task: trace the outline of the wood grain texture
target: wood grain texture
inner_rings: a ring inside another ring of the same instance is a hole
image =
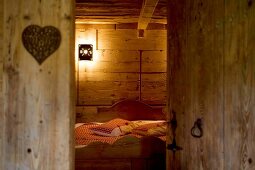
[[[140,13],[138,21],[138,27],[136,27],[140,30],[141,28],[141,30],[145,30],[150,22],[151,19],[153,15],[154,11],[156,8],[157,4],[159,0],[145,0],[144,2],[143,0],[141,11],[140,9]]]
[[[255,25],[255,6],[254,1],[242,1],[233,0],[229,1],[226,1],[225,18],[225,44],[224,48],[225,56],[224,60],[225,64],[224,71],[225,78],[224,82],[225,92],[225,123],[224,134],[225,141],[224,145],[225,161],[224,169],[243,170],[250,170],[255,169],[254,159],[255,161],[255,135],[254,131],[255,127],[254,123],[255,121],[255,51],[254,47],[255,45],[255,33],[254,29]]]
[[[139,76],[138,73],[113,73],[95,72],[81,72],[79,73],[80,81],[81,83],[91,82],[96,81],[100,82],[101,81],[113,81],[113,82],[118,80],[119,81],[124,81],[122,82],[131,81],[137,81]],[[149,79],[148,77],[147,79]],[[153,80],[155,80],[154,78]]]
[[[184,114],[185,108],[185,102],[186,98],[182,97],[185,95],[187,86],[186,80],[187,76],[187,72],[185,71],[185,67],[187,67],[187,63],[185,60],[187,56],[187,52],[185,52],[187,38],[186,36],[186,27],[185,23],[187,23],[186,8],[187,4],[186,0],[180,1],[168,1],[168,21],[167,44],[167,106],[167,120],[170,121],[175,113],[178,123],[177,131],[175,133],[177,134],[176,138],[178,146],[184,147],[185,140],[184,137],[184,130],[185,126],[184,122],[186,118]],[[167,170],[178,170],[182,168],[186,170],[186,162],[183,151],[177,152],[174,155],[172,151],[168,150],[167,153],[166,162]],[[168,136],[173,136],[173,133],[169,124]],[[171,144],[172,140],[167,136],[167,144]]]
[[[224,5],[223,1],[184,1],[173,1],[169,2],[169,13],[168,56],[168,97],[169,101],[168,106],[169,118],[174,113],[176,114],[178,125],[176,133],[177,135],[177,144],[184,149],[176,152],[174,156],[172,151],[168,151],[168,161],[169,159],[168,169],[206,169],[223,169],[223,120],[223,25],[217,24],[222,20],[224,15],[223,10]],[[198,139],[191,136],[190,131],[197,118],[202,118],[204,134],[202,138]],[[217,8],[217,12],[213,9]]]
[[[102,1],[84,0],[77,0],[76,3],[76,23],[102,23],[109,24],[132,23],[137,23],[139,18],[140,12],[142,8],[143,1],[141,0],[106,0]],[[167,0],[159,0],[158,4],[155,9],[150,21],[152,23],[159,23],[166,24],[166,4]]]
[[[165,39],[166,35],[166,31],[164,30],[146,30],[145,33],[145,37],[143,38],[138,38],[137,35],[137,30],[122,29],[120,30],[98,30],[98,49],[107,49],[128,50],[162,50],[166,49],[166,41]]]
[[[95,105],[99,106],[103,105],[110,105],[115,102],[125,99],[139,99],[139,91],[127,91],[107,89],[94,91],[94,90],[89,91],[89,89],[86,89],[86,91],[80,91],[79,94],[79,105],[89,105],[87,106]]]
[[[111,24],[93,24],[79,23],[77,22],[75,26],[76,28],[76,30],[81,29],[135,29],[136,31],[138,23],[137,25],[136,21],[135,23],[127,23]],[[149,23],[147,27],[147,30],[166,30],[166,24],[154,23]]]
[[[5,170],[24,169],[45,169],[54,170],[59,169],[66,170],[73,169],[73,156],[74,158],[73,145],[74,107],[74,61],[73,57],[74,45],[74,26],[73,13],[74,5],[72,1],[66,2],[58,0],[36,1],[22,0],[18,1],[12,0],[4,0],[4,27],[3,34],[4,38],[3,51],[4,68],[3,72],[4,96],[4,115],[1,120],[4,132],[3,143],[4,153],[0,158]],[[36,24],[41,26],[52,25],[60,30],[62,38],[61,44],[57,51],[50,56],[42,65],[39,65],[23,46],[21,39],[22,32],[27,25]]]
[[[4,118],[3,105],[3,45],[1,45],[0,48],[0,117]],[[3,44],[3,26],[4,20],[3,22],[4,9],[4,5],[3,1],[0,1],[0,26],[1,24],[0,31],[0,44]],[[1,156],[4,156],[3,144],[4,134],[4,128],[3,123],[0,123],[0,152]],[[1,159],[0,160],[0,169],[4,169],[4,165],[3,161],[5,160]]]
[[[137,37],[137,32],[134,28],[126,29],[123,28],[119,29],[112,29],[110,27],[91,25],[91,28],[88,23],[86,26],[80,25],[76,27],[76,46],[79,42],[94,43],[96,47],[94,60],[90,62],[82,61],[76,63],[77,89],[77,105],[87,107],[93,106],[96,107],[110,105],[118,101],[125,99],[131,99],[140,100],[152,105],[164,105],[166,100],[165,94],[166,68],[166,46],[161,49],[163,50],[155,49],[150,41],[157,33],[159,37],[153,43],[159,43],[166,42],[166,30],[148,30],[149,36],[141,41],[140,43],[135,41],[140,41]],[[84,118],[85,114],[91,115],[86,108],[82,117]],[[127,46],[133,46],[140,44],[134,48],[130,48]],[[127,28],[129,28],[127,24],[121,24]],[[143,50],[145,46],[149,50]],[[121,46],[122,41],[126,43]],[[107,49],[110,43],[111,48]],[[80,121],[79,117],[76,121]]]
[[[255,7],[252,1],[223,1],[220,0],[212,2],[199,1],[193,2],[183,1],[182,6],[176,2],[170,2],[168,7],[178,7],[178,9],[169,11],[169,35],[168,39],[169,45],[169,56],[168,69],[169,73],[168,77],[169,96],[168,113],[176,112],[179,125],[177,129],[177,144],[183,147],[183,151],[177,152],[175,159],[170,151],[169,158],[172,162],[168,165],[168,169],[173,162],[173,169],[220,169],[249,170],[254,169],[254,150],[255,146],[254,141],[255,137],[254,132],[255,111],[254,107],[255,95],[254,91],[255,63],[255,34],[254,30],[255,20]],[[203,117],[203,122],[204,136],[200,139],[195,139],[190,136],[189,132],[194,120],[198,117]],[[178,86],[184,87],[183,91],[179,91]],[[217,8],[217,12],[213,9]]]

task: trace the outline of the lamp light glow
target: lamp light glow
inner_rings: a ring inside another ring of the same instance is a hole
[[[79,44],[79,59],[82,60],[92,60],[93,56],[93,45],[91,44]]]

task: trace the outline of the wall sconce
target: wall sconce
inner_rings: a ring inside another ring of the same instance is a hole
[[[93,54],[93,45],[91,44],[79,44],[79,50],[78,48],[79,52],[78,51],[79,55],[79,59],[82,60],[92,60]]]

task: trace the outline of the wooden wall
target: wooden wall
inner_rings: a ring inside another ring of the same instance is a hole
[[[181,0],[169,1],[168,8],[169,8],[168,49],[168,106],[170,115],[176,113],[178,124],[176,133],[177,141],[177,145],[181,146],[184,150],[175,152],[175,158],[172,151],[168,151],[168,167],[174,169],[192,170],[195,169],[212,170],[216,169],[223,170],[255,170],[255,89],[255,9],[254,1],[224,0],[207,1],[201,0],[195,1]],[[191,130],[197,118],[202,118],[202,126],[204,134],[202,138],[195,138],[191,136]]]
[[[152,106],[161,106],[165,105],[166,99],[166,30],[164,25],[149,26],[151,29],[145,31],[145,38],[138,38],[137,26],[133,24],[105,25],[76,25],[76,48],[78,48],[78,44],[83,43],[89,43],[93,44],[94,50],[94,56],[93,61],[78,61],[78,49],[76,49],[76,59],[77,99],[77,121],[89,121],[88,117],[97,114],[97,108],[103,106],[110,106],[116,102],[125,99],[129,99],[140,100]]]
[[[0,17],[1,28],[0,31],[2,44],[0,49],[1,53],[0,65],[3,66],[3,73],[1,70],[1,79],[3,74],[3,88],[1,80],[1,92],[3,90],[3,102],[4,107],[1,106],[1,114],[0,125],[1,129],[0,140],[1,144],[0,169],[9,170],[27,169],[48,170],[72,170],[74,166],[73,159],[74,161],[73,131],[74,123],[74,87],[75,83],[74,74],[74,29],[73,10],[74,6],[73,1],[65,1],[47,0],[41,1],[19,0],[5,0],[0,2],[4,4],[4,17],[1,4]],[[21,39],[23,30],[28,26],[33,24],[38,25],[42,27],[50,25],[56,27],[61,32],[61,43],[58,49],[52,54],[40,65],[36,61],[32,56],[24,47]]]
[[[2,82],[3,78],[3,44],[3,14],[4,6],[3,1],[0,1],[0,45],[1,43],[0,48],[0,116],[3,117],[3,80]],[[0,123],[0,154],[3,155],[3,128],[4,128],[2,123]],[[4,169],[3,166],[3,164],[0,159],[0,169]]]

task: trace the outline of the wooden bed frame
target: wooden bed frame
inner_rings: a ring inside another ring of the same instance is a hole
[[[147,137],[139,138],[128,136],[117,140],[114,144],[110,144],[98,142],[91,143],[85,147],[75,148],[75,169],[78,170],[153,170],[151,169],[164,170],[165,168],[165,142],[158,138],[154,137]],[[110,120],[116,118],[120,118],[128,120],[165,120],[165,116],[162,111],[162,108],[153,108],[146,104],[139,101],[128,100],[124,100],[115,104],[109,108],[98,108],[98,114],[94,121],[98,122],[102,122]]]

